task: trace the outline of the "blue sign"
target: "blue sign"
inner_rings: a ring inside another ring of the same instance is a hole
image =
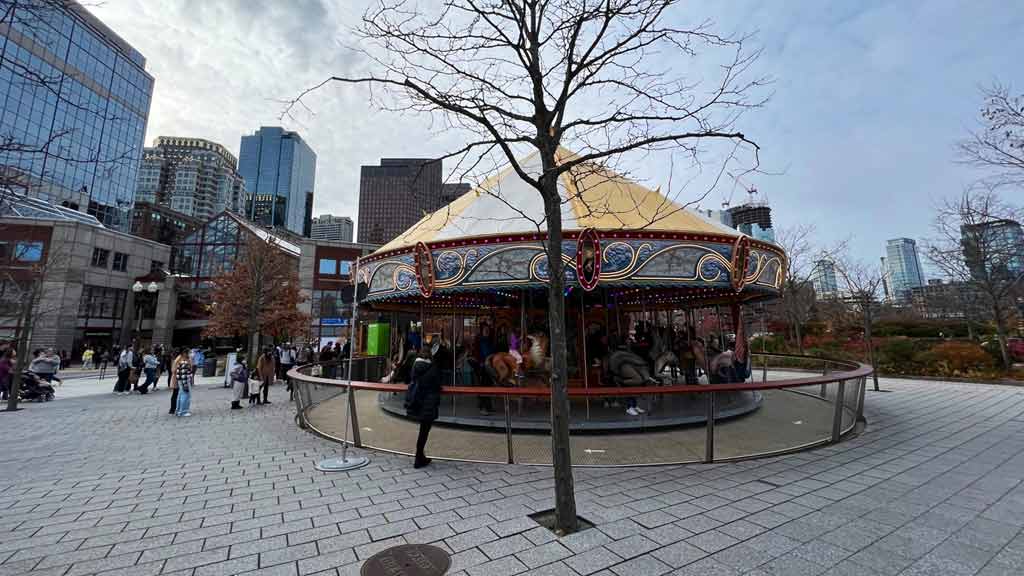
[[[321,318],[320,321],[321,325],[338,325],[345,326],[349,325],[349,318]]]

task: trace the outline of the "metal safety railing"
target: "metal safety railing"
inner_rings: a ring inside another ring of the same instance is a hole
[[[825,358],[755,352],[752,378],[743,383],[622,387],[570,386],[570,437],[574,466],[616,466],[716,462],[780,454],[838,442],[855,428],[863,416],[866,381],[873,371],[865,364]],[[322,437],[360,447],[402,454],[413,453],[418,423],[404,417],[403,402],[406,384],[379,383],[385,369],[383,357],[353,358],[351,384],[348,379],[348,361],[296,367],[287,375],[294,388],[298,425]],[[437,424],[431,431],[427,451],[431,457],[466,461],[550,465],[550,390],[543,386],[503,387],[475,386],[445,386]]]

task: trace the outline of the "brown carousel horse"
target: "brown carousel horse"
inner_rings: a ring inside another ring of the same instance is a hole
[[[510,352],[499,352],[489,355],[484,361],[484,368],[497,386],[505,385],[512,386],[516,385],[516,377],[531,370],[539,370],[543,372],[550,372],[550,358],[548,354],[548,336],[542,333],[533,333],[526,337],[525,344],[519,352],[522,358],[521,372],[519,361],[516,356]]]

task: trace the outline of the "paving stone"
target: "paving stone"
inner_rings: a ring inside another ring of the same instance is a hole
[[[559,561],[572,555],[573,553],[559,542],[550,542],[546,544],[517,552],[516,557],[529,568],[534,568]]]
[[[652,555],[661,561],[674,568],[678,568],[696,561],[707,556],[707,553],[699,548],[684,541],[660,548],[652,552]]]
[[[710,558],[705,558],[687,565],[680,569],[673,572],[671,576],[739,576],[741,573],[730,567],[720,563]]]
[[[477,547],[492,560],[514,554],[532,547],[534,545],[523,536],[517,534],[506,538],[502,538],[479,546]]]
[[[602,547],[598,547],[590,549],[564,560],[565,564],[582,576],[586,576],[612,566],[621,562],[622,558],[618,556],[606,548]]]
[[[701,533],[687,539],[686,542],[699,548],[709,553],[713,553],[733,545],[739,542],[737,539],[723,532],[716,530],[711,530]]]
[[[340,551],[323,554],[308,558],[298,560],[297,568],[300,576],[304,576],[308,574],[317,574],[329,569],[348,565],[357,561],[356,554],[350,549],[346,549]]]
[[[617,555],[624,559],[629,559],[649,552],[658,548],[658,544],[640,535],[636,535],[607,544],[605,547]]]
[[[471,567],[467,571],[470,576],[510,576],[527,571],[527,567],[520,562],[514,557],[510,556],[491,561],[486,563]]]
[[[574,553],[578,554],[586,550],[600,546],[612,541],[611,537],[597,529],[589,529],[562,537],[558,541]]]
[[[259,559],[258,555],[254,554],[249,556],[235,558],[222,562],[200,566],[194,569],[193,576],[231,576],[255,570],[259,568]]]

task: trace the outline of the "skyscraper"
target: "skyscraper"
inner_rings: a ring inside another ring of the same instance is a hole
[[[13,190],[92,214],[107,226],[124,231],[128,229],[154,80],[145,70],[145,58],[78,3],[70,0],[61,2],[39,2],[5,3],[7,14],[0,31],[0,139],[17,144],[0,150],[0,182]]]
[[[435,211],[471,189],[469,184],[443,184],[441,161],[427,159],[386,159],[381,159],[380,166],[365,166],[361,167],[358,241],[362,243],[385,244],[405,231],[422,218],[424,214]]]
[[[354,224],[351,218],[340,216],[333,216],[329,214],[325,214],[312,218],[311,229],[311,238],[319,240],[328,240],[344,242],[352,242],[353,238]]]
[[[222,145],[204,139],[162,136],[157,138],[152,148],[146,148],[140,168],[135,202],[159,204],[186,215],[205,221],[225,210],[241,211],[243,207],[243,178],[236,172],[237,159]]]
[[[1003,275],[1010,280],[1024,272],[1024,232],[1020,223],[1012,220],[1001,219],[978,224],[961,226],[961,233],[964,258],[973,279],[982,280],[992,275]]]
[[[239,172],[244,179],[247,199],[246,212],[250,219],[263,226],[283,228],[297,235],[309,235],[310,229],[311,210],[315,183],[316,155],[297,133],[285,130],[280,127],[262,127],[252,135],[241,137],[239,161]]]
[[[815,266],[812,272],[812,284],[818,299],[834,298],[838,296],[838,286],[835,265],[831,260],[824,259],[815,262]]]
[[[885,272],[888,280],[892,299],[899,303],[910,303],[911,289],[924,285],[923,275],[915,240],[907,238],[888,239],[886,247]]]

